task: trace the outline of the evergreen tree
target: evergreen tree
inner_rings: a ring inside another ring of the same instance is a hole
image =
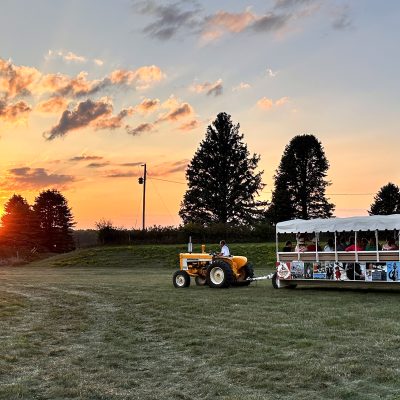
[[[202,224],[221,223],[249,224],[259,215],[259,207],[264,204],[256,201],[255,197],[264,186],[261,180],[262,172],[255,173],[260,157],[256,154],[250,155],[247,146],[243,141],[243,135],[239,131],[240,125],[232,123],[230,115],[220,112],[213,123],[208,126],[205,138],[201,143],[189,165],[186,172],[189,187],[184,196],[179,213],[184,223],[198,223]]]
[[[400,190],[398,186],[390,182],[381,188],[378,192],[374,198],[374,202],[371,205],[370,210],[368,211],[370,215],[381,215],[400,214]]]
[[[58,252],[64,252],[72,250],[75,248],[72,233],[72,228],[75,224],[71,211],[64,196],[57,190],[53,190],[42,191],[35,200],[35,203],[33,209],[39,222],[42,240],[42,245],[46,247],[48,250]]]
[[[31,208],[26,200],[22,196],[14,194],[4,206],[4,213],[1,218],[2,226],[2,242],[10,246],[21,247],[34,247],[37,243],[37,230],[35,224],[35,219]]]
[[[316,137],[312,135],[305,134],[296,136],[292,139],[285,149],[278,169],[274,177],[275,183],[271,204],[267,212],[267,217],[272,223],[298,218],[304,219],[317,218],[326,218],[331,217],[335,206],[327,201],[325,192],[327,186],[331,184],[325,179],[329,165],[322,146]]]

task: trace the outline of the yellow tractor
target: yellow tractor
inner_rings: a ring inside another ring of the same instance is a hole
[[[205,252],[205,246],[202,244],[202,253],[195,253],[189,252],[180,254],[180,269],[173,274],[173,283],[176,288],[185,288],[190,285],[191,277],[194,277],[196,285],[201,286],[207,285],[212,288],[227,288],[231,286],[248,286],[253,279],[254,275],[253,268],[251,264],[247,262],[247,258],[242,256],[221,256],[214,254],[209,254]]]

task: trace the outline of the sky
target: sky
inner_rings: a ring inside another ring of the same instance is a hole
[[[178,211],[186,186],[185,169],[205,135],[207,127],[219,112],[228,112],[239,126],[250,151],[261,155],[259,166],[266,186],[258,198],[270,200],[274,174],[286,145],[297,134],[313,134],[321,141],[330,164],[328,196],[336,206],[335,216],[366,215],[376,191],[389,182],[399,184],[400,55],[398,48],[400,37],[400,1],[354,0],[177,1],[127,0],[2,0],[0,18],[0,208],[15,193],[22,194],[31,204],[41,191],[51,188],[59,189],[67,199],[79,228],[93,228],[102,218],[119,227],[141,228],[142,186],[137,183],[145,162],[148,170],[146,225],[180,225]]]

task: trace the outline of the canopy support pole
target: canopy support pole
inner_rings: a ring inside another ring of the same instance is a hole
[[[375,240],[376,248],[377,262],[379,262],[380,261],[379,248],[378,231],[379,230],[375,230]]]
[[[279,251],[279,243],[278,238],[278,234],[276,231],[276,250],[277,258],[277,262],[280,262]]]
[[[334,235],[334,244],[335,248],[334,246],[335,256],[335,262],[338,262],[337,244],[337,233],[335,230]]]
[[[358,259],[358,251],[357,240],[358,239],[357,235],[358,237],[357,233],[359,232],[355,231],[355,258],[356,262],[360,261]]]

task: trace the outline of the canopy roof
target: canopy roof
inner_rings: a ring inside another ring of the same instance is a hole
[[[276,233],[301,233],[324,232],[331,232],[356,231],[395,230],[400,230],[400,214],[393,214],[391,215],[380,215],[344,218],[316,219],[306,220],[298,219],[280,222],[276,226]]]

